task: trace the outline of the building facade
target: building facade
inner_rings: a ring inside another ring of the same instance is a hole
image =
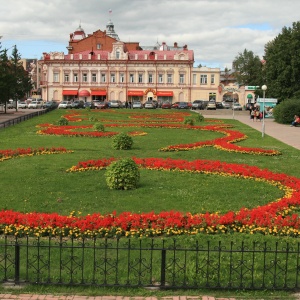
[[[222,101],[228,93],[231,82],[227,85],[221,84],[220,69],[204,67],[197,68],[193,67],[194,61],[194,52],[185,45],[181,47],[175,42],[171,47],[164,42],[150,47],[141,46],[136,42],[125,43],[120,40],[114,29],[113,23],[109,20],[105,31],[98,30],[87,36],[81,26],[71,33],[68,48],[68,54],[57,52],[43,53],[43,58],[38,62],[40,71],[39,78],[39,86],[44,100],[53,100],[58,101],[74,99],[81,99],[85,101],[102,100],[113,100],[130,101],[139,100],[143,103],[148,100],[155,100],[159,102],[168,101],[172,103],[180,101],[191,102],[198,99]],[[236,99],[242,98],[240,90],[234,86]]]

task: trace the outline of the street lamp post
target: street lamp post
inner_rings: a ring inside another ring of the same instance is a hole
[[[263,104],[262,113],[263,117],[262,128],[262,138],[264,137],[265,129],[265,93],[267,89],[267,87],[268,86],[264,85],[261,87],[263,91]]]

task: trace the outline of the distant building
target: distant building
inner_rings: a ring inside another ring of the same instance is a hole
[[[190,102],[197,99],[222,101],[223,93],[220,89],[220,69],[203,67],[199,68],[193,67],[194,61],[194,51],[188,49],[187,45],[179,46],[176,42],[170,47],[165,41],[159,45],[158,41],[154,46],[140,46],[138,42],[122,42],[115,31],[113,23],[110,19],[104,31],[98,30],[90,34],[86,34],[80,25],[70,36],[67,54],[60,52],[43,53],[43,58],[38,62],[41,70],[39,85],[44,100],[62,100],[78,98],[88,101],[97,100],[115,100],[128,101],[139,100],[144,102],[150,99],[162,102],[167,101],[171,102],[184,101]]]

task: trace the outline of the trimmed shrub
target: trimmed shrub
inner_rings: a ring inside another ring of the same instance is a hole
[[[127,150],[131,149],[133,144],[133,140],[132,137],[131,137],[125,133],[121,133],[113,137],[112,144],[114,149],[119,150]]]
[[[184,124],[187,125],[194,126],[195,121],[194,123],[194,119],[190,118],[187,118],[184,120]]]
[[[110,189],[125,190],[136,189],[140,178],[140,172],[138,167],[136,163],[132,159],[128,158],[123,159],[119,160],[112,163],[107,167],[105,174],[107,184]]]
[[[62,117],[58,120],[57,124],[58,122],[58,125],[62,126],[67,125],[69,124],[67,123],[69,123],[67,119],[63,117]]]
[[[203,122],[204,120],[204,116],[200,113],[198,113],[197,118],[198,123],[199,122]]]
[[[279,104],[274,107],[273,111],[273,115],[276,122],[283,124],[287,124],[291,123],[294,119],[294,115],[300,115],[300,99],[288,99],[283,101]]]
[[[95,123],[93,126],[94,131],[103,131],[101,132],[105,131],[105,128],[103,124],[101,123]]]

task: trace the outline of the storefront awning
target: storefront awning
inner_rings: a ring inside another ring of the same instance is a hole
[[[73,95],[74,96],[78,94],[78,91],[76,90],[63,90],[62,95]]]
[[[127,93],[128,96],[143,96],[144,94],[144,92],[142,91],[138,91],[128,90]]]
[[[247,96],[248,100],[249,98],[253,98],[252,94],[248,94]]]
[[[107,94],[108,93],[104,90],[97,90],[93,91],[92,89],[91,94],[93,96],[103,96]]]
[[[86,97],[90,96],[90,92],[86,90],[82,90],[79,92],[79,96]]]
[[[166,96],[164,97],[169,96],[173,96],[173,91],[157,91],[157,96]]]

